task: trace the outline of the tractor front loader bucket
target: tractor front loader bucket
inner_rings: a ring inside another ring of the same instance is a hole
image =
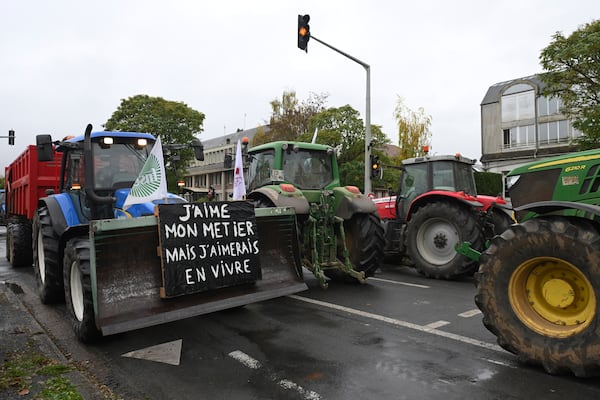
[[[153,216],[130,219],[116,219],[93,221],[90,233],[90,272],[96,324],[104,336],[178,320],[287,295],[308,289],[303,280],[294,210],[290,208],[266,208],[255,210],[259,244],[260,278],[253,282],[169,298],[160,297],[164,286],[159,245],[159,220]]]

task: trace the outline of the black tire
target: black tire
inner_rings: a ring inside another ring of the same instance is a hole
[[[59,245],[59,239],[52,227],[52,223],[47,207],[40,207],[36,212],[34,216],[33,227],[33,263],[38,289],[38,294],[43,304],[50,304],[64,301],[64,297],[62,269],[58,259]]]
[[[7,258],[11,266],[16,268],[19,267],[31,266],[33,261],[32,250],[32,231],[31,222],[23,218],[22,220],[12,221],[7,224],[6,235],[6,246]]]
[[[520,361],[528,364],[541,365],[550,374],[572,373],[579,377],[600,375],[600,322],[598,316],[600,306],[600,234],[589,222],[571,220],[561,217],[539,217],[511,227],[501,235],[494,238],[489,248],[482,254],[480,270],[476,275],[477,293],[474,301],[483,313],[483,324],[496,336],[499,345],[517,356]]]
[[[65,248],[65,252],[63,269],[64,273],[64,279],[65,297],[67,309],[75,335],[82,343],[92,343],[96,341],[101,337],[101,333],[97,328],[95,322],[90,272],[90,253],[89,240],[82,238],[76,238],[69,240]]]
[[[407,231],[407,249],[416,269],[426,277],[438,279],[451,279],[473,273],[477,266],[475,262],[460,254],[455,251],[455,245],[466,241],[470,242],[472,247],[477,250],[483,250],[483,235],[475,212],[459,204],[441,201],[435,201],[418,209],[408,222]]]
[[[493,231],[494,235],[499,235],[503,233],[507,229],[515,222],[507,213],[499,209],[495,209],[490,212],[492,212],[492,220],[494,232]]]
[[[383,252],[384,242],[383,227],[377,215],[371,214],[357,213],[350,219],[343,222],[344,229],[349,258],[355,271],[364,272],[365,277],[373,276],[380,266],[383,259]],[[356,279],[341,271],[336,269],[324,270],[325,275],[334,280],[349,282],[357,282]],[[343,260],[342,248],[339,245],[337,257],[341,260]]]

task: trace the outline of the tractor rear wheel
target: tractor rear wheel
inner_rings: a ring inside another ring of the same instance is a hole
[[[39,297],[43,304],[48,304],[63,301],[64,297],[62,275],[62,269],[58,261],[59,239],[52,227],[52,222],[47,207],[41,207],[35,212],[33,223],[33,258],[34,270],[36,277]]]
[[[521,362],[542,366],[550,374],[572,373],[580,378],[600,374],[600,322],[598,316],[600,293],[600,235],[588,221],[577,222],[563,217],[538,217],[510,227],[501,235],[494,238],[490,246],[481,256],[481,266],[476,276],[477,285],[476,304],[482,310],[484,326],[496,335],[499,346],[517,355]]]
[[[373,276],[381,264],[383,257],[383,249],[384,245],[383,228],[376,214],[357,213],[350,219],[343,222],[344,230],[349,258],[354,270],[365,273],[365,277]],[[325,275],[334,280],[341,280],[351,282],[356,282],[358,281],[339,269],[328,269],[324,271]],[[338,259],[343,261],[342,247],[338,245]]]
[[[65,249],[64,266],[63,264],[65,295],[67,308],[75,335],[82,343],[90,343],[95,341],[100,338],[101,334],[95,324],[90,272],[90,248],[88,239],[78,238],[73,238],[67,244]]]
[[[436,201],[419,208],[409,220],[407,230],[407,249],[416,269],[426,277],[438,279],[450,279],[474,272],[476,263],[464,256],[457,253],[454,245],[464,242],[470,242],[473,249],[481,250],[483,246],[483,240],[480,225],[474,212],[461,205],[442,201]]]

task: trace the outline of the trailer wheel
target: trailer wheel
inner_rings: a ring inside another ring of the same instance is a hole
[[[15,221],[12,221],[7,224],[6,235],[6,252],[8,261],[12,267],[18,267],[31,266],[33,261],[32,252],[32,232],[31,223],[27,220],[19,220]]]
[[[68,241],[65,249],[64,266],[63,264],[65,295],[67,308],[76,337],[82,342],[87,343],[91,343],[98,340],[101,336],[100,332],[97,328],[95,322],[92,293],[90,271],[90,260],[89,239],[75,238]]]
[[[600,235],[588,221],[576,222],[563,217],[539,217],[511,227],[501,235],[494,238],[489,248],[482,254],[480,271],[476,276],[477,285],[476,304],[483,311],[485,327],[496,335],[499,346],[517,355],[521,362],[542,366],[550,374],[572,373],[579,377],[600,375],[600,322],[598,317],[600,285]]]
[[[476,267],[476,263],[464,256],[457,253],[455,249],[456,244],[468,241],[474,249],[481,250],[483,246],[483,240],[480,226],[477,220],[475,213],[459,205],[441,201],[436,201],[428,204],[418,209],[408,222],[407,231],[407,249],[416,269],[426,277],[438,279],[451,279],[463,275],[473,273]]]
[[[47,207],[40,207],[36,212],[34,216],[33,227],[33,262],[38,288],[38,292],[40,299],[43,304],[49,304],[64,301],[64,296],[62,274],[62,269],[58,261],[59,239],[54,231],[52,227],[52,223]]]
[[[383,233],[383,227],[377,215],[370,213],[357,213],[351,219],[344,221],[344,229],[346,240],[346,245],[354,271],[364,272],[366,278],[374,275],[376,270],[380,267],[383,257],[384,238]],[[326,276],[334,280],[352,282],[357,282],[356,280],[344,272],[337,269],[326,269],[324,272]],[[343,260],[342,247],[338,245],[338,259]]]

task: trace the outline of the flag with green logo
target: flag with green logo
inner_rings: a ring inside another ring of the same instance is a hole
[[[149,202],[153,200],[166,198],[168,193],[167,188],[166,172],[164,167],[162,147],[160,137],[158,137],[151,152],[148,157],[139,175],[133,185],[130,192],[123,205],[123,209],[127,209],[131,205]]]

